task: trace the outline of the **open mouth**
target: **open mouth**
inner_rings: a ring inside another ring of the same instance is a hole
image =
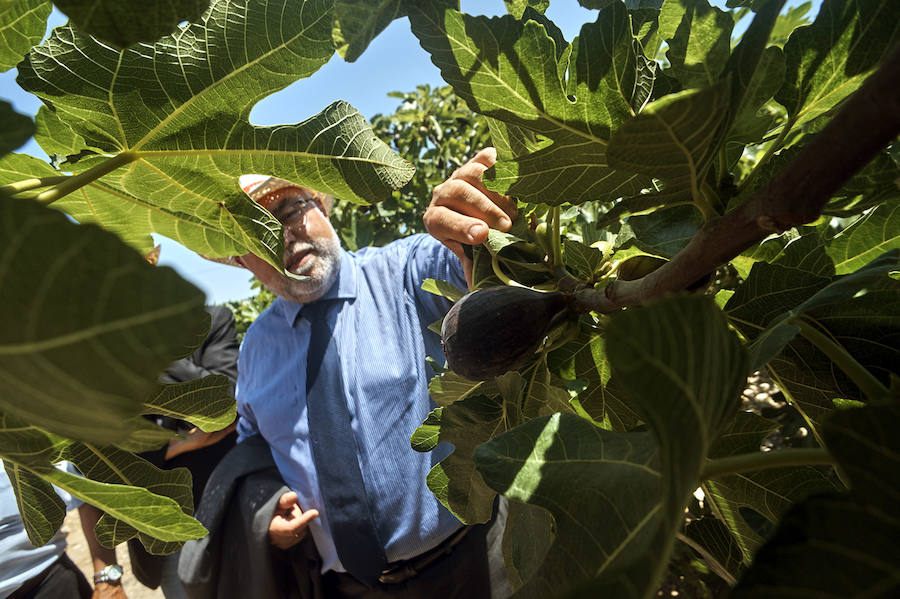
[[[305,248],[293,253],[286,262],[285,267],[286,270],[292,273],[301,275],[306,274],[304,271],[314,255],[312,248]]]

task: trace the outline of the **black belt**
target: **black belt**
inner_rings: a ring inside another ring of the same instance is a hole
[[[379,577],[379,582],[386,584],[398,584],[415,577],[430,565],[451,552],[470,530],[472,526],[464,526],[435,547],[419,555],[409,559],[389,563]]]

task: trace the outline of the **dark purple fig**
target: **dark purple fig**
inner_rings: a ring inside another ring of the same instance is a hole
[[[533,355],[560,314],[568,307],[568,297],[561,293],[544,293],[521,287],[505,286],[472,291],[456,302],[444,319],[442,327],[442,343],[448,365],[454,372],[473,380],[485,380],[518,368]]]

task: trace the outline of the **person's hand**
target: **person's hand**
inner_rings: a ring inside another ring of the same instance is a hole
[[[305,511],[302,510],[297,500],[296,492],[289,491],[281,495],[269,526],[268,533],[269,542],[277,548],[285,550],[290,548],[304,538],[308,531],[308,525],[310,521],[319,516],[318,511],[313,509]]]
[[[127,599],[127,596],[121,584],[112,584],[105,582],[95,583],[92,599]]]
[[[193,451],[215,444],[236,429],[237,425],[237,420],[229,426],[218,431],[210,432],[204,432],[195,426],[186,433],[185,438],[170,439],[164,459],[169,460],[182,453]]]
[[[496,162],[496,149],[489,147],[483,149],[473,158],[454,172],[448,180],[434,188],[431,202],[422,219],[428,232],[451,250],[462,262],[467,281],[472,286],[472,261],[465,256],[462,244],[476,245],[486,241],[489,227],[508,232],[517,213],[515,202],[511,198],[486,189],[482,182],[482,174]]]

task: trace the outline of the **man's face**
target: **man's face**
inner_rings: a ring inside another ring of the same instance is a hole
[[[253,254],[247,254],[237,259],[248,269],[271,291],[284,299],[299,303],[306,303],[314,301],[323,295],[333,284],[337,275],[340,259],[340,248],[338,238],[331,224],[320,205],[305,191],[296,187],[286,187],[261,198],[259,203],[273,214],[283,225],[284,239],[284,269],[294,274],[309,277],[305,280],[292,279]]]

